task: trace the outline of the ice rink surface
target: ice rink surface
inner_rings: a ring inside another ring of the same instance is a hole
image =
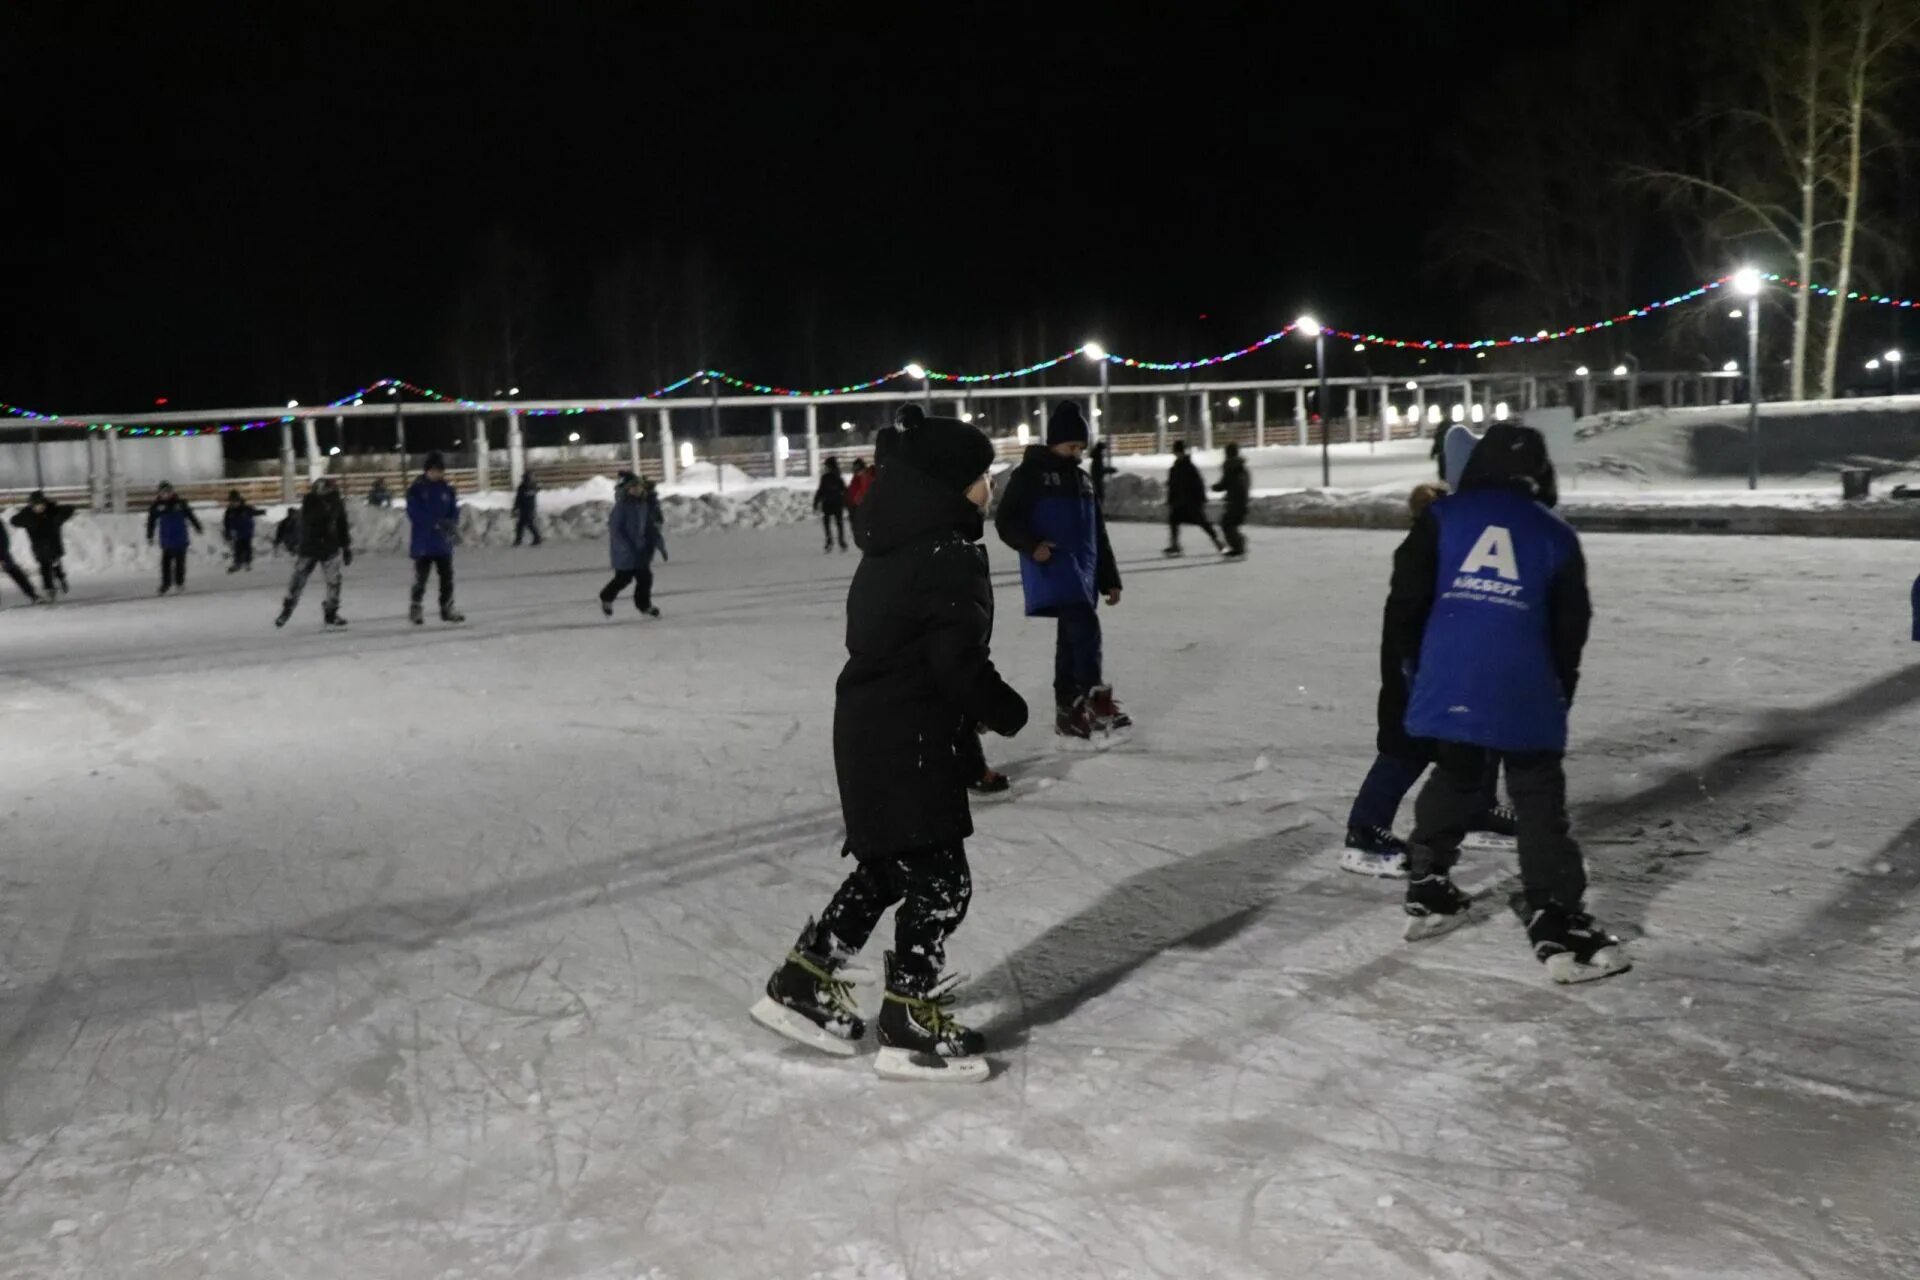
[[[1140,728],[1103,755],[1060,751],[1046,726],[1052,634],[1002,584],[996,653],[1041,723],[988,755],[1020,780],[1016,799],[977,807],[976,900],[951,957],[972,975],[961,1009],[993,1035],[997,1076],[980,1088],[899,1085],[773,1039],[744,1016],[766,974],[844,871],[828,741],[848,557],[822,557],[810,529],[683,537],[659,577],[660,622],[597,613],[605,550],[593,544],[461,555],[462,628],[404,624],[404,560],[368,555],[348,573],[346,635],[321,633],[317,582],[286,632],[270,627],[285,560],[238,581],[199,571],[187,598],[153,600],[147,576],[82,580],[71,604],[0,614],[6,825],[0,897],[0,1276],[182,1278],[1175,1277],[1910,1277],[1920,1272],[1920,667],[1907,637],[1911,544],[1590,537],[1596,617],[1569,772],[1602,920],[1633,939],[1634,972],[1587,988],[1551,988],[1509,913],[1420,947],[1401,942],[1397,888],[1340,873],[1330,851],[1372,749],[1378,627],[1391,535],[1255,528],[1249,564],[1159,560],[1159,529],[1117,528],[1128,598],[1106,617],[1109,670]],[[1483,854],[1462,880],[1498,873]]]

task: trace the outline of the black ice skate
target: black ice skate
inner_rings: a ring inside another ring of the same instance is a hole
[[[599,601],[601,611],[604,617],[611,619],[614,615],[613,601],[604,598]]]
[[[1619,939],[1609,934],[1596,923],[1592,916],[1582,911],[1568,911],[1554,904],[1533,911],[1528,923],[1528,935],[1536,957],[1544,963],[1553,982],[1565,984],[1592,981],[1626,971],[1633,967]]]
[[[323,618],[324,625],[329,628],[345,628],[349,625],[347,620],[335,609],[330,609],[325,611]]]
[[[1406,844],[1386,828],[1366,825],[1353,825],[1348,828],[1340,858],[1342,870],[1377,878],[1405,879],[1406,875]]]
[[[416,603],[410,605],[408,617],[412,625],[419,626],[424,624],[424,610],[421,604]]]
[[[997,771],[989,769],[982,776],[968,783],[968,789],[973,795],[981,797],[996,797],[1004,795],[1010,791],[1011,783],[1007,776]]]
[[[644,616],[651,619],[658,619],[661,615],[660,611],[657,607],[650,605],[637,606],[639,612]]]
[[[1056,735],[1082,741],[1091,741],[1095,727],[1089,704],[1084,697],[1070,704],[1058,707],[1056,713]]]
[[[1409,918],[1404,935],[1409,942],[1438,937],[1471,922],[1471,897],[1456,886],[1447,874],[1437,874],[1410,880],[1403,909]]]
[[[292,599],[283,600],[282,607],[274,622],[275,628],[283,628],[291,618],[295,608],[295,603]]]
[[[1167,558],[1179,558],[1184,556],[1184,551],[1177,545],[1171,545],[1163,549],[1162,555]]]
[[[463,623],[466,619],[453,604],[449,603],[441,607],[440,617],[443,622],[450,624],[456,624]]]
[[[887,992],[876,1027],[880,1050],[875,1063],[875,1072],[887,1079],[963,1083],[982,1082],[990,1075],[990,1065],[982,1056],[985,1044],[982,1034],[959,1023],[948,1011],[959,977],[953,976],[929,985],[922,979],[904,972],[892,953],[886,953]]]
[[[766,994],[749,1009],[752,1019],[784,1037],[837,1056],[853,1056],[866,1028],[853,997],[851,983],[836,976],[842,959],[815,951],[816,922],[810,920],[783,964],[768,980]]]
[[[1517,817],[1510,805],[1498,804],[1477,815],[1468,825],[1463,847],[1485,851],[1510,852],[1517,848]]]

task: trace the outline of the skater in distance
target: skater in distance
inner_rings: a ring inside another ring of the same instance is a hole
[[[192,532],[204,532],[203,527],[189,504],[177,495],[170,483],[163,481],[158,486],[155,498],[149,509],[147,525],[147,541],[151,546],[157,538],[161,550],[162,576],[158,594],[163,596],[177,588],[183,592],[186,585],[187,554],[192,542]]]
[[[1202,529],[1217,551],[1225,551],[1225,545],[1207,516],[1207,490],[1204,478],[1190,456],[1187,443],[1183,440],[1173,443],[1175,460],[1169,472],[1167,484],[1169,543],[1163,554],[1176,558],[1184,554],[1180,544],[1180,533],[1183,525],[1195,525]]]
[[[42,491],[36,490],[30,495],[27,506],[13,517],[12,524],[26,532],[39,570],[46,599],[51,601],[71,592],[63,564],[65,551],[63,527],[76,511],[73,506],[52,501]],[[29,587],[27,595],[34,595]]]
[[[1057,734],[1085,741],[1131,727],[1131,719],[1121,710],[1104,676],[1102,635],[1097,610],[1102,595],[1111,607],[1122,599],[1121,580],[1091,478],[1080,465],[1090,433],[1078,403],[1064,400],[1052,408],[1045,444],[1032,445],[1010,477],[995,517],[1000,540],[1020,554],[1026,615],[1056,618],[1055,692]]]
[[[258,518],[266,513],[245,500],[238,489],[230,490],[222,522],[222,530],[230,551],[229,574],[252,570],[254,556],[254,543]]]
[[[612,618],[614,602],[630,583],[634,588],[634,602],[638,613],[649,618],[659,618],[660,610],[652,604],[653,574],[650,563],[663,546],[657,509],[641,477],[632,472],[623,472],[619,479],[614,506],[608,517],[609,549],[613,576],[599,594],[600,608],[605,617]]]
[[[275,620],[275,627],[284,627],[296,609],[310,575],[319,566],[327,589],[323,606],[323,626],[342,629],[348,625],[340,610],[343,568],[352,564],[351,532],[345,501],[330,476],[316,477],[302,502],[300,510],[298,558],[280,611]]]
[[[416,626],[424,623],[423,601],[430,573],[438,571],[439,609],[442,621],[452,624],[466,620],[454,605],[453,545],[458,533],[459,504],[453,486],[445,480],[444,459],[437,451],[426,456],[422,473],[409,487],[405,503],[410,524],[410,554],[414,562],[414,578],[410,593],[409,620]]]
[[[836,684],[833,750],[846,834],[843,852],[857,862],[818,920],[809,920],[751,1013],[755,1020],[789,1038],[836,1055],[852,1055],[866,1027],[842,968],[862,949],[887,909],[896,905],[895,948],[884,957],[886,990],[876,1027],[880,1048],[875,1070],[889,1078],[977,1081],[987,1077],[983,1038],[952,1015],[953,980],[942,978],[946,941],[965,919],[972,894],[965,842],[973,830],[959,742],[976,724],[1010,737],[1027,723],[1027,704],[997,673],[990,655],[993,615],[992,589],[981,541],[993,445],[980,431],[956,419],[926,418],[908,429],[866,501],[863,554],[847,597],[847,661]]]

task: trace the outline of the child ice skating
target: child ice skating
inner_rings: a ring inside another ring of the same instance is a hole
[[[522,545],[523,539],[530,535],[533,545],[539,546],[543,540],[537,524],[539,486],[533,472],[528,472],[523,477],[514,497],[515,532],[514,543],[516,547]]]
[[[185,591],[187,554],[192,543],[191,532],[204,532],[203,527],[189,504],[179,497],[169,483],[161,482],[149,510],[147,525],[147,542],[152,545],[157,537],[161,551],[162,575],[158,594],[164,596],[176,588]]]
[[[326,593],[323,609],[323,624],[330,628],[344,628],[348,623],[340,613],[343,568],[352,564],[351,532],[344,499],[329,476],[317,477],[301,504],[299,556],[281,610],[275,621],[276,627],[284,627],[295,611],[309,577],[317,565],[322,570]]]
[[[63,527],[74,514],[75,507],[49,500],[43,491],[36,490],[29,497],[28,505],[13,517],[12,524],[25,531],[39,570],[45,597],[51,601],[71,592],[63,564],[65,549]]]
[[[1243,558],[1246,553],[1246,541],[1241,529],[1246,521],[1250,500],[1251,481],[1248,470],[1237,443],[1228,443],[1225,447],[1225,459],[1221,478],[1212,489],[1226,496],[1221,528],[1227,544],[1226,555],[1231,558]]]
[[[1554,474],[1539,432],[1503,422],[1490,428],[1466,464],[1457,494],[1439,499],[1420,517],[1396,561],[1387,619],[1394,655],[1412,679],[1405,725],[1408,735],[1436,742],[1436,768],[1417,799],[1415,829],[1407,852],[1409,941],[1445,932],[1467,919],[1471,901],[1449,875],[1468,825],[1483,806],[1486,772],[1496,756],[1504,763],[1514,807],[1529,942],[1555,982],[1584,982],[1629,968],[1625,951],[1585,910],[1586,875],[1581,850],[1570,834],[1564,767],[1569,718],[1591,615],[1579,537],[1549,509],[1557,497]]]
[[[840,551],[847,551],[845,519],[847,488],[836,458],[829,457],[825,461],[821,478],[814,497],[813,508],[821,514],[825,537],[825,552],[832,553],[837,532]]]
[[[1406,845],[1392,832],[1402,801],[1434,759],[1435,743],[1410,737],[1406,730],[1407,684],[1390,629],[1383,627],[1380,655],[1380,689],[1377,701],[1377,755],[1353,802],[1339,864],[1346,870],[1368,876],[1398,878],[1405,877]],[[1480,812],[1470,825],[1469,834],[1485,842],[1491,837],[1512,837],[1512,814],[1496,804],[1497,767],[1489,769]],[[1443,486],[1424,482],[1409,494],[1409,511],[1416,523],[1446,490]],[[1412,534],[1395,553],[1396,573],[1403,557],[1412,555]]]
[[[1164,554],[1170,557],[1181,557],[1180,533],[1183,525],[1195,525],[1202,529],[1217,551],[1225,551],[1225,545],[1207,516],[1207,490],[1205,482],[1184,441],[1177,441],[1173,444],[1175,460],[1169,472],[1167,484],[1167,500],[1169,531],[1169,542]]]
[[[1049,419],[1046,445],[1032,445],[1010,478],[996,514],[996,529],[1003,542],[1020,554],[1026,614],[1057,619],[1055,673],[1056,733],[1081,740],[1131,727],[1132,721],[1119,707],[1103,674],[1103,644],[1097,608],[1102,593],[1109,605],[1119,605],[1122,595],[1121,581],[1090,476],[1079,465],[1089,436],[1087,422],[1075,401],[1057,403]]]
[[[424,623],[423,603],[429,574],[438,571],[438,601],[441,620],[452,624],[466,621],[454,605],[453,547],[458,528],[459,504],[453,486],[445,480],[443,456],[437,452],[428,454],[421,474],[408,489],[406,505],[411,531],[409,552],[414,562],[414,578],[410,594],[409,619],[416,626]]]
[[[230,491],[223,519],[223,534],[229,544],[231,556],[228,573],[248,571],[252,568],[257,519],[266,514],[265,510],[249,505],[237,489]]]
[[[956,419],[929,418],[909,430],[868,499],[865,548],[847,597],[847,662],[836,684],[834,757],[846,831],[844,851],[858,862],[818,920],[810,920],[752,1012],[756,1021],[796,1041],[839,1055],[853,1054],[866,1026],[841,969],[867,942],[886,909],[897,904],[894,950],[885,956],[886,992],[877,1021],[877,1071],[886,1078],[975,1081],[987,1078],[983,1038],[951,1015],[953,979],[941,979],[946,942],[967,914],[972,889],[964,842],[972,833],[966,772],[955,745],[976,724],[1011,737],[1027,722],[1027,705],[998,675],[990,658],[993,598],[980,538],[993,446],[981,432]]]
[[[644,616],[657,619],[661,613],[652,603],[653,574],[650,563],[661,545],[653,507],[641,478],[630,471],[620,476],[614,507],[609,514],[608,529],[613,577],[598,595],[603,616],[613,617],[613,602],[628,585],[633,585],[635,608]]]

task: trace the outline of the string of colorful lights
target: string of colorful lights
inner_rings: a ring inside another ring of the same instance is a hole
[[[699,370],[646,394],[565,408],[528,408],[519,411],[529,417],[564,416],[620,410],[659,402],[703,379],[761,396],[801,399],[858,393],[903,380],[969,385],[1001,382],[1037,374],[1077,358],[1103,359],[1113,366],[1156,372],[1185,372],[1240,360],[1286,338],[1299,327],[1297,321],[1238,349],[1184,361],[1154,361],[1089,350],[1091,343],[1025,366],[990,373],[956,374],[909,365],[864,381],[835,387],[803,389],[753,382],[722,370]],[[1606,319],[1523,335],[1462,341],[1406,339],[1324,326],[1321,332],[1347,341],[1399,350],[1442,351],[1476,351],[1548,344],[1630,323],[1708,296],[1732,281],[1731,274]],[[297,421],[300,415],[290,414],[247,422],[178,427],[126,426],[103,420],[80,424],[93,431],[119,429],[131,436],[178,437],[250,431]],[[394,378],[383,378],[325,404],[323,409],[358,404],[379,391],[403,392],[436,402],[456,404],[480,412],[489,411],[490,404]],[[1805,289],[1824,297],[1840,297],[1837,289],[1763,271],[1763,280],[1791,289]],[[1916,300],[1849,290],[1846,300],[1907,309],[1920,305]],[[60,416],[0,402],[0,414],[29,420],[60,421]]]

